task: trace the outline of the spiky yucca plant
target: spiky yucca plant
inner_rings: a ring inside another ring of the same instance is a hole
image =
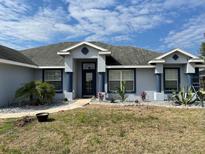
[[[126,99],[127,98],[125,94],[126,92],[126,82],[125,81],[121,81],[120,84],[120,88],[119,86],[117,93],[118,91],[119,96],[121,97],[121,101],[124,102]]]
[[[173,96],[175,98],[176,102],[180,104],[181,105],[186,105],[184,106],[191,104],[193,104],[196,100],[196,94],[192,92],[191,88],[190,87],[186,93],[184,89],[183,89],[178,92],[179,93],[174,93]]]

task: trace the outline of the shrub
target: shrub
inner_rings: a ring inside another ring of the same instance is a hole
[[[16,91],[16,93],[15,97],[18,99],[24,100],[28,100],[33,104],[37,105],[51,102],[55,94],[55,90],[54,86],[48,83],[40,81],[32,81],[28,83],[27,83]]]
[[[142,101],[145,101],[147,93],[144,91],[141,93],[141,97]]]
[[[111,103],[115,103],[115,99],[112,97],[110,100]]]
[[[54,86],[46,82],[36,81],[36,87],[38,99],[39,103],[47,103],[51,102],[53,98],[55,95],[55,90]]]
[[[184,90],[184,89],[179,91],[178,93],[174,93],[173,96],[176,101],[176,103],[180,104],[181,105],[186,105],[184,106],[192,104],[196,101],[196,93],[193,93],[190,87],[186,93]]]
[[[99,101],[103,101],[105,96],[106,95],[102,92],[98,92],[98,97]]]

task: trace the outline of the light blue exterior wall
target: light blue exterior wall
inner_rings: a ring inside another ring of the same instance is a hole
[[[64,93],[65,95],[65,97],[69,100],[71,100],[75,98],[82,97],[82,63],[85,62],[96,62],[96,90],[98,93],[99,89],[98,72],[105,72],[106,70],[105,59],[105,55],[100,55],[99,53],[100,51],[96,49],[86,45],[82,45],[82,46],[76,48],[71,51],[70,50],[70,55],[65,56],[65,72],[73,72],[73,90],[72,92],[68,92],[66,89]],[[90,51],[86,54],[83,54],[81,51],[82,47],[83,48],[85,47]]]
[[[136,69],[135,70],[136,82],[135,93],[128,93],[126,94],[127,98],[126,100],[129,101],[141,100],[141,96],[140,96],[143,91],[145,91],[147,94],[147,99],[150,100],[154,100],[154,94],[156,91],[156,77],[154,73],[155,69],[153,68],[140,68]],[[113,97],[117,99],[120,97],[118,96],[114,96],[117,94],[113,94],[109,93],[111,94],[107,94],[108,99],[111,99]],[[107,93],[107,82],[106,82],[106,91]],[[106,81],[109,81],[108,80],[106,77]]]
[[[166,61],[163,63],[155,64],[153,68],[135,68],[135,74],[136,82],[135,93],[127,93],[127,101],[135,101],[136,99],[141,100],[140,95],[144,90],[147,94],[147,99],[151,101],[154,100],[163,100],[167,99],[168,95],[164,91],[164,68],[180,68],[180,89],[184,88],[186,89],[191,86],[191,81],[190,77],[195,73],[195,68],[194,63],[189,62],[190,57],[177,52],[162,58]],[[99,54],[99,50],[89,46],[86,46],[87,47],[89,51],[87,54],[82,54],[81,49],[85,46],[83,45],[80,47],[78,47],[69,52],[71,54],[64,57],[65,61],[65,67],[63,70],[63,93],[56,93],[55,100],[61,100],[65,98],[69,100],[82,97],[82,62],[96,62],[96,96],[98,92],[105,92],[107,99],[113,97],[113,94],[107,92],[108,84],[106,64],[106,55]],[[15,102],[14,98],[15,92],[18,88],[27,82],[34,80],[43,80],[43,73],[42,69],[35,68],[37,69],[5,64],[0,63],[0,88],[0,97],[0,106],[7,105]],[[174,54],[178,54],[178,59],[174,60],[173,57]],[[159,74],[162,77],[160,82]]]
[[[162,75],[161,80],[161,92],[155,92],[154,100],[164,100],[168,99],[168,95],[171,95],[169,94],[165,94],[164,89],[164,68],[179,68],[180,70],[180,89],[187,89],[191,86],[189,81],[189,77],[188,74],[193,74],[195,73],[195,69],[194,64],[188,62],[188,60],[191,58],[178,52],[174,52],[176,53],[171,54],[164,58],[165,62],[166,63],[160,64],[156,64],[155,73],[156,74],[160,73]],[[177,54],[178,58],[179,59],[174,60],[173,57],[174,54]]]
[[[34,69],[19,66],[11,65],[0,63],[0,107],[3,106],[7,106],[12,104],[16,102],[15,98],[15,94],[16,90],[22,86],[26,83],[33,80],[34,78]]]
[[[141,98],[141,94],[144,90],[147,94],[147,99],[151,101],[154,100],[163,100],[167,99],[168,95],[164,93],[164,76],[163,72],[164,68],[169,68],[176,67],[180,69],[180,88],[186,88],[190,86],[188,80],[188,73],[195,73],[195,69],[193,64],[188,63],[189,57],[186,56],[180,53],[177,53],[179,59],[175,60],[172,58],[173,54],[169,55],[164,58],[166,63],[160,64],[156,64],[154,68],[136,68],[136,93],[130,93],[126,94],[128,101],[133,101],[137,99],[140,100]],[[108,99],[114,96],[112,95],[114,94],[108,93],[107,86],[107,81],[108,83],[105,61],[105,56],[97,54],[99,51],[91,47],[86,47],[89,49],[89,53],[86,55],[81,54],[81,49],[85,46],[81,46],[70,52],[71,54],[65,57],[65,72],[73,72],[73,92],[68,92],[65,88],[64,92],[64,96],[70,100],[75,98],[82,97],[82,70],[81,66],[82,62],[89,62],[96,61],[97,66],[96,77],[97,81],[96,82],[96,88],[98,93],[100,87],[100,83],[98,80],[101,78],[98,78],[99,72],[104,72],[105,76],[105,82],[104,84],[106,96]],[[160,74],[161,78],[161,81],[157,78],[157,74]],[[160,87],[160,91],[156,90]]]

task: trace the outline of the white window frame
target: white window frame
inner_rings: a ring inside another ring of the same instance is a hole
[[[110,76],[109,75],[110,75],[110,71],[120,71],[120,75],[119,82],[122,82],[123,80],[123,71],[133,71],[133,81],[132,79],[133,85],[133,89],[131,90],[126,90],[126,93],[135,93],[136,89],[135,91],[136,87],[134,86],[136,85],[135,81],[136,83],[135,74],[135,70],[133,69],[109,69],[108,71],[108,92],[113,93],[111,92],[116,92],[116,90],[111,90],[110,88],[110,84],[109,86],[110,82],[111,81],[117,81],[119,80],[110,80]]]
[[[176,92],[180,91],[179,90],[180,84],[180,68],[164,68],[164,92],[167,93],[171,93],[175,91],[171,90],[167,90],[165,89],[166,85],[165,86],[166,81],[177,81],[177,86],[176,90],[177,88]],[[166,72],[165,74],[166,70],[170,70],[168,69],[172,70],[176,70],[177,74],[177,79],[175,80],[166,80]]]
[[[63,76],[62,69],[44,69],[43,72],[43,81],[45,82],[49,82],[47,83],[52,82],[60,82],[61,86],[61,89],[56,89],[57,94],[58,93],[61,93],[63,90]],[[60,71],[61,77],[60,75],[60,79],[46,79],[46,72],[49,71]]]

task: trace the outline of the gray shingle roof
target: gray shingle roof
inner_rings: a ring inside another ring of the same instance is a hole
[[[0,45],[0,59],[10,60],[13,61],[27,64],[34,65],[35,65],[30,59],[20,52],[16,50]]]
[[[103,43],[99,42],[89,42],[103,48],[108,49],[108,51],[111,51],[111,57],[108,56],[106,60],[107,65],[114,65],[118,64],[125,65],[147,65],[149,60],[153,59],[158,56],[162,54],[163,53],[159,53],[147,50],[140,48],[125,46],[116,46]],[[57,52],[64,49],[72,46],[80,42],[63,42],[65,43],[60,43],[41,47],[23,50],[22,53],[32,60],[35,63],[40,66],[64,66],[64,61],[62,56],[57,55]]]

